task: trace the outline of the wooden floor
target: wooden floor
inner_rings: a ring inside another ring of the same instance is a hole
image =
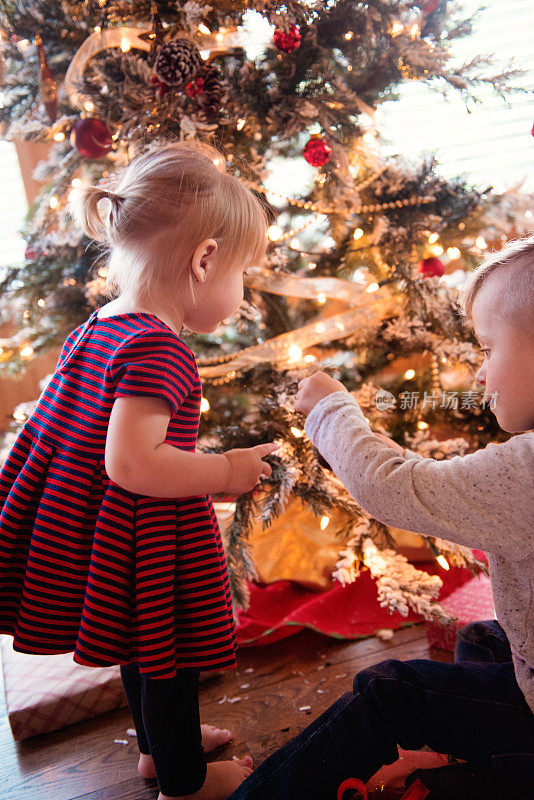
[[[373,638],[352,642],[331,639],[311,631],[305,631],[275,644],[239,650],[237,671],[229,671],[203,681],[200,695],[202,721],[230,728],[234,733],[234,740],[216,753],[216,759],[227,759],[235,755],[251,754],[257,765],[314,719],[344,692],[350,690],[352,677],[359,670],[387,658],[409,659],[431,657],[422,624],[399,630],[388,643]],[[8,800],[153,800],[157,795],[156,784],[145,781],[136,774],[137,754],[136,739],[128,736],[127,731],[132,725],[127,709],[110,713],[51,734],[39,736],[18,744],[12,739],[4,708],[0,706],[0,799]],[[432,657],[449,660],[444,654],[432,653]],[[126,745],[114,740],[127,740]],[[309,706],[309,711],[299,709]]]

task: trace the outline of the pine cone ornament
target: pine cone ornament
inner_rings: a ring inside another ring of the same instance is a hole
[[[195,43],[186,37],[180,36],[161,46],[155,64],[155,71],[158,78],[163,82],[169,85],[179,84],[189,81],[199,73],[203,66],[203,61]]]
[[[224,95],[224,87],[219,70],[215,66],[205,67],[200,77],[203,79],[203,90],[199,97],[199,101],[202,108],[207,117],[213,117],[219,113]]]

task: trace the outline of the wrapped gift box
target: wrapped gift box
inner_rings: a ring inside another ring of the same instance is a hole
[[[30,655],[17,652],[12,649],[12,636],[0,636],[0,646],[7,713],[14,739],[21,740],[42,733],[49,732],[127,705],[120,677],[120,668],[116,666],[101,668],[84,667],[75,663],[71,653],[56,655]]]
[[[457,631],[469,622],[493,619],[495,615],[490,580],[486,575],[480,574],[453,592],[440,603],[443,608],[455,621],[450,625],[445,626],[434,622],[425,622],[428,641],[431,647],[454,652]]]

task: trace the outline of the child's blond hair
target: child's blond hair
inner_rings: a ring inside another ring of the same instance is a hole
[[[468,321],[472,323],[472,312],[474,300],[481,288],[491,276],[498,275],[500,279],[498,312],[503,318],[534,334],[534,234],[524,238],[510,241],[500,250],[492,254],[477,268],[469,275],[460,292],[459,299],[460,308]]]
[[[196,141],[172,143],[139,156],[126,168],[114,190],[93,186],[84,189],[74,209],[78,222],[88,236],[104,245],[103,250],[108,255],[106,290],[109,295],[134,295],[142,302],[158,301],[172,307],[187,281],[194,297],[193,277],[187,268],[197,246],[206,238],[217,240],[221,278],[230,267],[261,263],[267,244],[267,216],[259,200],[233,175],[228,172],[224,155],[208,144]],[[107,199],[109,207],[103,219],[100,214],[99,201]]]

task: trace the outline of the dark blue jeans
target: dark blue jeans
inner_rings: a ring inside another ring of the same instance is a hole
[[[516,682],[508,641],[500,625],[494,620],[466,626],[459,632],[455,664],[423,660],[401,661],[389,659],[355,675],[352,691],[345,694],[299,735],[267,759],[231,796],[231,800],[335,800],[337,787],[348,777],[357,777],[365,782],[382,766],[398,759],[398,747],[414,750],[427,746],[439,753],[445,753],[500,774],[511,773],[525,779],[534,779],[534,716]]]

